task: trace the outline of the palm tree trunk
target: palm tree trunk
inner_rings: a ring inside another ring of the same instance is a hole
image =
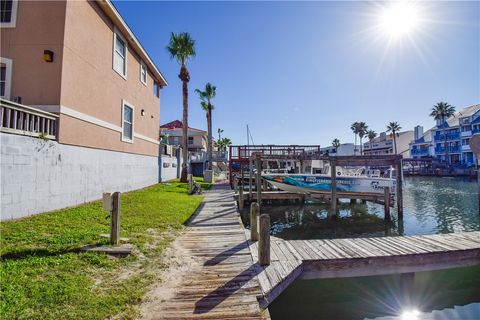
[[[393,132],[394,148],[395,154],[397,154],[397,150],[396,137],[396,133],[394,130]]]
[[[207,112],[207,116],[208,134],[208,139],[207,150],[208,156],[207,154],[208,166],[208,170],[212,170],[212,113],[210,105],[209,108]]]
[[[189,76],[188,71],[184,65],[182,65],[181,70],[179,77],[182,81],[183,108],[183,115],[182,138],[182,143],[183,147],[182,152],[183,161],[182,164],[181,177],[180,182],[188,182],[187,172],[188,154],[188,86]]]
[[[360,137],[360,155],[363,155],[363,147],[362,143],[363,137]]]
[[[447,166],[449,165],[449,159],[448,146],[446,134],[446,127],[443,131],[444,137],[444,142],[445,154],[445,158]]]
[[[357,134],[355,134],[355,138],[354,149],[354,155],[356,155],[356,146],[357,138]]]

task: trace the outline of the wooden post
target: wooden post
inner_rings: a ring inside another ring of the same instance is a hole
[[[257,202],[252,202],[250,206],[250,237],[252,241],[257,241],[258,239],[258,229],[257,220],[260,212],[260,208]]]
[[[350,204],[356,204],[356,199],[352,199],[354,198],[350,199]]]
[[[239,186],[238,199],[238,204],[239,210],[243,210],[244,206],[244,198],[243,189],[243,185],[241,185]]]
[[[334,160],[330,160],[331,180],[331,201],[332,211],[335,213],[337,209],[337,200],[336,173],[336,161]]]
[[[120,235],[120,212],[121,208],[120,197],[121,193],[119,192],[114,192],[112,198],[111,224],[110,237],[110,242],[112,245],[116,245],[119,243]]]
[[[261,214],[260,216],[259,227],[260,231],[259,231],[258,254],[259,264],[263,266],[270,264],[270,216],[267,214]]]
[[[262,181],[263,185],[263,189],[264,191],[268,191],[268,182],[265,180]]]
[[[249,199],[251,202],[252,196],[252,186],[253,176],[252,178],[253,172],[253,162],[250,156],[249,161]]]
[[[386,221],[390,221],[391,220],[390,211],[390,189],[389,187],[385,187],[384,190],[384,218]]]
[[[403,190],[402,169],[402,164],[401,159],[396,165],[396,181],[397,187],[397,207],[398,219],[403,219]]]
[[[256,186],[257,198],[256,200],[259,206],[261,207],[262,203],[262,199],[261,195],[262,191],[262,182],[261,173],[262,169],[261,156],[260,154],[256,154],[255,160],[256,168]]]
[[[188,186],[189,194],[192,194],[193,192],[193,176],[192,174],[188,174],[187,176],[188,182]]]

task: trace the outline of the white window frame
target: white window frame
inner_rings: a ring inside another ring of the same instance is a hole
[[[114,27],[113,38],[112,59],[112,66],[113,70],[126,80],[127,80],[128,62],[128,43],[124,37],[121,34],[117,28],[118,27]],[[115,67],[116,45],[117,36],[118,37],[125,43],[125,55],[124,59],[125,59],[124,69],[125,73],[123,74],[119,69],[118,71]]]
[[[0,23],[0,27],[3,28],[14,28],[16,27],[16,23],[18,8],[18,0],[13,0],[12,3],[12,11],[11,20],[10,22],[6,22]]]
[[[141,84],[142,82],[145,86],[149,86],[147,85],[148,77],[148,70],[144,62],[142,61],[140,61],[140,78]],[[143,80],[143,72],[145,72],[145,80]]]
[[[11,92],[12,74],[12,70],[13,60],[7,58],[1,57],[0,58],[0,63],[1,63],[5,64],[6,68],[5,81],[5,92],[4,96],[0,96],[2,98],[9,100],[11,99]]]
[[[122,105],[121,109],[122,115],[122,119],[121,128],[122,126],[121,140],[124,142],[133,143],[134,141],[134,133],[135,113],[135,107],[124,99],[122,99]],[[125,106],[126,106],[132,109],[132,135],[131,139],[124,136],[124,124],[125,120],[124,115],[125,114],[124,111]]]

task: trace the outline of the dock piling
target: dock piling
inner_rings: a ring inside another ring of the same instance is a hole
[[[258,254],[259,264],[263,266],[270,264],[270,216],[267,214],[261,214],[259,221],[259,235],[258,250]]]
[[[336,212],[337,208],[337,199],[336,172],[336,162],[335,160],[331,160],[330,162],[331,178],[331,201],[332,211],[335,212]]]
[[[391,220],[390,211],[390,189],[389,187],[385,187],[384,190],[384,218],[386,221],[390,221]]]
[[[262,180],[261,176],[262,166],[261,159],[261,155],[257,153],[255,156],[256,174],[256,186],[257,198],[256,200],[259,206],[261,207],[262,203],[261,194],[262,196]]]
[[[260,212],[260,208],[257,202],[252,202],[250,206],[250,237],[252,241],[257,241],[258,239],[258,229],[257,220]]]
[[[402,164],[401,159],[396,165],[396,173],[397,203],[397,207],[398,219],[403,219],[403,193]]]

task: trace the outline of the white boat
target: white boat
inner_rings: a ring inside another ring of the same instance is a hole
[[[391,193],[395,193],[396,187],[395,171],[392,167],[386,171],[384,176],[381,176],[380,170],[367,170],[364,168],[351,169],[336,167],[336,188],[337,192],[350,193],[360,193],[383,194],[385,187],[389,187]],[[285,173],[268,170],[262,173],[262,178],[272,185],[282,190],[292,192],[305,194],[320,193],[326,193],[331,191],[331,179],[330,166],[327,165],[319,170],[312,168],[310,173]]]

